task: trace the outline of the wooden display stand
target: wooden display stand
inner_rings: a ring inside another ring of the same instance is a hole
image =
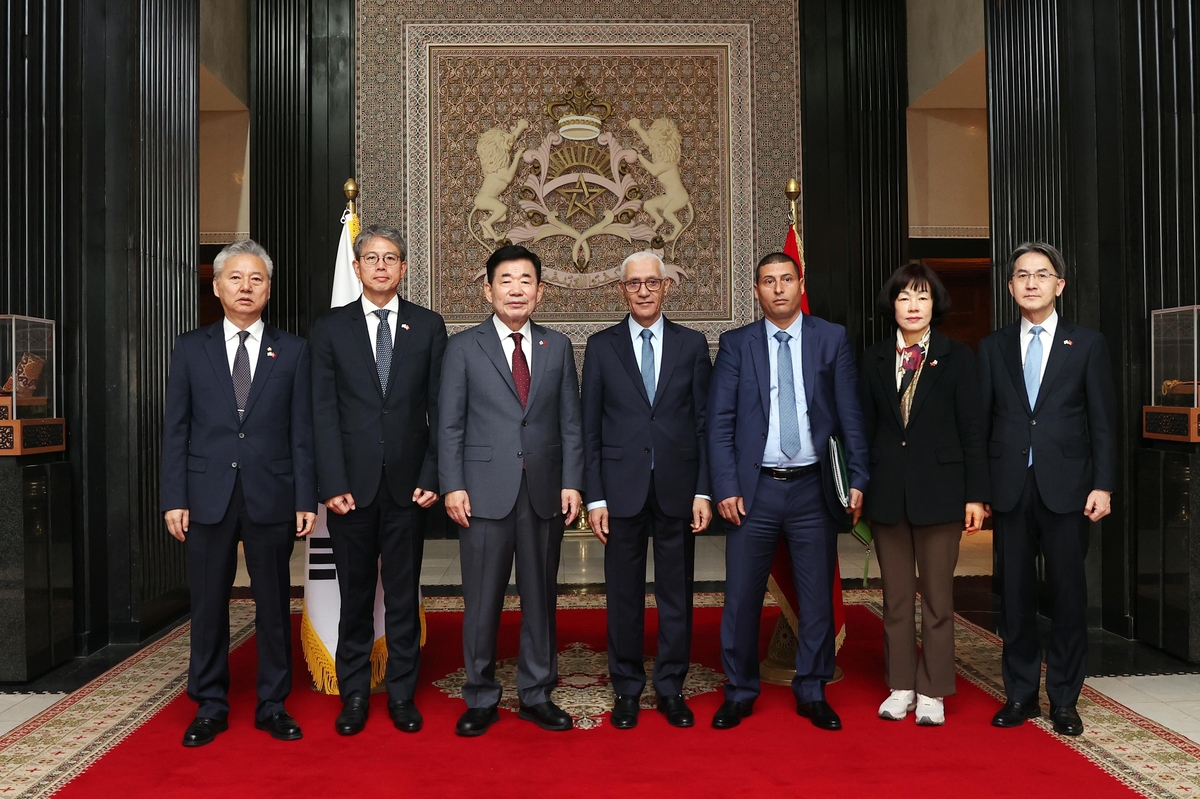
[[[1193,443],[1200,443],[1200,408],[1190,407],[1155,406],[1143,406],[1143,437],[1151,439]]]
[[[0,401],[0,456],[18,456],[61,451],[66,450],[65,431],[65,421],[61,419],[13,419],[12,397],[2,397]],[[29,404],[46,405],[45,399],[19,400],[18,405]]]

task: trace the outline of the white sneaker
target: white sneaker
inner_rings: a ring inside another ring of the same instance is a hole
[[[918,694],[916,705],[916,724],[923,726],[939,726],[945,724],[944,704],[942,699]]]
[[[890,695],[879,707],[878,716],[883,719],[896,721],[903,720],[910,711],[917,707],[916,692],[912,690],[893,690]]]

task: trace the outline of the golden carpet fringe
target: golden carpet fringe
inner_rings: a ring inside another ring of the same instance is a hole
[[[316,690],[327,695],[339,695],[335,659],[329,652],[312,625],[305,608],[302,613],[300,632],[301,644],[305,660]],[[385,635],[374,642],[370,656],[371,668],[371,686],[372,690],[384,682],[388,653]],[[427,635],[424,602],[419,606],[420,631],[420,646],[425,647]]]

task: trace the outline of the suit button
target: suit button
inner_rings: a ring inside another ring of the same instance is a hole
[[[758,463],[754,463],[756,464],[753,464],[753,468],[758,469],[760,468],[760,465]]]
[[[385,441],[383,438],[379,438],[381,439],[378,439],[378,443],[382,445],[383,443],[384,445]]]
[[[523,457],[523,452],[521,451],[520,450],[517,454],[518,457]]]
[[[644,450],[645,453],[649,453],[651,451],[649,447],[645,447]]]
[[[383,410],[382,408],[382,412],[385,416],[388,412],[388,409],[384,408]]]
[[[655,416],[653,413],[651,416],[651,420],[654,421],[656,417]]]
[[[527,420],[523,420],[521,424],[523,428],[528,426],[528,422]]]
[[[231,467],[236,469],[238,466],[237,462],[234,462],[230,465],[233,466]]]
[[[245,434],[241,432],[239,432],[239,437],[240,439],[244,439],[245,438]]]
[[[901,444],[902,447],[906,447],[907,443],[906,441],[902,441]]]
[[[1031,420],[1031,425],[1036,425],[1037,423],[1037,421],[1035,420]]]
[[[762,433],[762,438],[765,439],[767,438],[767,434],[765,432],[763,435]]]
[[[1021,452],[1022,455],[1028,455],[1029,450],[1027,449],[1023,449]]]

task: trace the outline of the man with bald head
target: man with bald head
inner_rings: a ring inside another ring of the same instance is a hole
[[[610,674],[617,697],[611,724],[619,730],[635,727],[646,676],[643,666],[644,601],[648,539],[653,538],[655,590],[659,620],[658,651],[653,674],[658,709],[673,727],[693,727],[694,717],[681,692],[688,668],[691,638],[695,535],[707,528],[712,515],[704,429],[705,409],[711,366],[705,336],[665,319],[661,309],[672,285],[660,256],[647,250],[625,258],[617,291],[630,310],[625,319],[588,339],[583,370],[582,398],[587,511],[592,532],[604,543]]]

